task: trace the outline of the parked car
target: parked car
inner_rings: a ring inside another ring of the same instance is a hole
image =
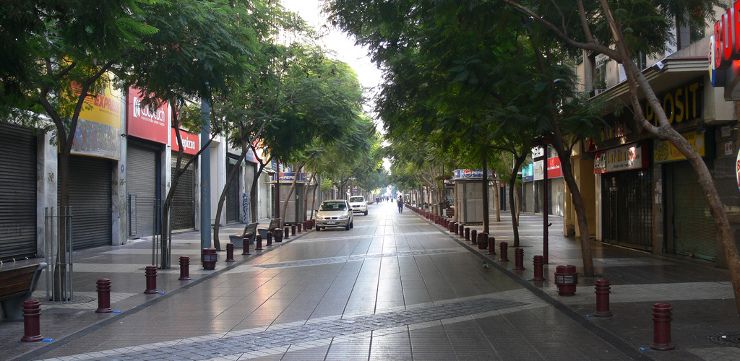
[[[367,203],[364,197],[362,196],[351,196],[349,200],[349,203],[353,213],[362,213],[366,216],[368,214],[368,210]]]
[[[320,231],[325,228],[330,227],[343,227],[347,230],[353,228],[353,212],[347,200],[326,200],[322,202],[316,215],[316,230]]]

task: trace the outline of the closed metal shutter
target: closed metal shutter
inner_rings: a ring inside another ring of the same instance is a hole
[[[32,130],[8,125],[0,125],[0,260],[4,260],[22,257],[34,257],[36,253],[36,166],[37,162],[36,153],[36,139]]]
[[[238,173],[228,187],[225,201],[226,213],[226,223],[239,222],[239,207],[240,203],[239,196],[239,175]],[[226,165],[226,173],[227,177],[236,166],[235,164],[237,160],[227,156]]]
[[[126,174],[127,182],[129,217],[129,237],[136,238],[150,236],[154,233],[154,218],[156,214],[155,209],[159,204],[159,198],[157,195],[157,191],[159,184],[158,153],[154,150],[147,147],[130,143],[128,144],[127,161],[128,165]]]
[[[665,165],[666,183],[667,210],[666,214],[667,220],[666,224],[668,236],[666,241],[668,252],[683,255],[709,260],[715,260],[718,254],[717,241],[717,231],[706,200],[693,170],[688,162],[678,162]]]
[[[633,248],[648,250],[652,249],[652,206],[651,201],[652,197],[651,186],[652,173],[649,169],[641,171],[630,171],[611,173],[602,176],[602,207],[603,241],[622,245]]]
[[[535,207],[535,199],[534,182],[528,182],[524,184],[524,204],[523,208],[525,212],[534,212],[535,210],[534,205]]]
[[[85,157],[71,156],[70,161],[69,196],[72,215],[72,236],[74,249],[81,249],[112,244],[112,170],[111,161],[102,159]]]
[[[174,193],[170,211],[171,225],[172,229],[194,229],[194,189],[195,181],[194,162],[192,162],[179,179],[178,185]],[[176,171],[177,154],[173,152],[172,157],[171,172],[173,179]],[[184,167],[185,163],[192,157],[188,155],[183,154],[181,167]]]

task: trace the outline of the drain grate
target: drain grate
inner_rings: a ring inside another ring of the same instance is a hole
[[[84,295],[75,295],[72,300],[68,301],[51,301],[44,297],[39,297],[38,300],[42,305],[55,305],[76,304],[83,304],[92,302],[97,300],[93,297]]]

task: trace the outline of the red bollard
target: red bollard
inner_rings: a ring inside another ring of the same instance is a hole
[[[499,244],[500,252],[500,261],[503,262],[508,262],[508,243],[506,242],[502,242]]]
[[[291,224],[290,228],[291,230],[291,236],[295,236],[296,234],[296,224]]]
[[[495,237],[491,236],[492,237],[488,237],[488,254],[490,255],[494,255],[496,254],[495,249]]]
[[[290,237],[290,227],[285,225],[283,235],[283,239],[289,239]]]
[[[662,351],[671,350],[675,348],[671,343],[671,334],[672,306],[667,303],[655,303],[652,308],[654,330],[653,341],[650,347],[653,349]]]
[[[561,296],[571,296],[575,294],[576,290],[577,278],[576,269],[574,265],[569,265],[563,266],[561,265],[556,267],[555,278],[555,283],[558,289],[558,294]]]
[[[272,243],[272,238],[269,231],[268,233],[267,231],[266,242],[266,246],[272,246],[273,242]]]
[[[23,302],[24,331],[24,335],[21,339],[21,342],[37,342],[42,340],[40,333],[40,303],[34,299],[28,299]]]
[[[248,237],[244,237],[243,240],[243,250],[242,255],[250,255],[249,248],[250,238]]]
[[[457,223],[455,222],[450,222],[449,225],[449,230],[451,233],[455,232],[453,233],[457,234]]]
[[[111,283],[110,279],[102,278],[97,280],[96,285],[97,292],[98,298],[98,307],[95,312],[98,313],[111,313],[110,299],[110,295]]]
[[[598,278],[594,284],[595,288],[596,300],[596,311],[592,316],[599,317],[611,317],[612,315],[609,304],[610,284],[608,280],[602,278]]]
[[[155,266],[145,266],[146,287],[145,294],[156,294],[157,292],[156,280],[157,274],[157,270]]]
[[[533,257],[534,271],[534,276],[533,281],[539,282],[544,281],[544,273],[543,271],[544,257],[540,255],[536,255]]]
[[[179,257],[180,272],[180,276],[177,280],[190,280],[189,273],[189,257],[185,256],[183,256]]]
[[[255,239],[256,245],[255,250],[257,251],[261,251],[263,250],[262,245],[262,239],[260,235],[256,235]]]
[[[230,243],[229,243],[227,244],[226,245],[226,258],[225,262],[234,262],[234,245]]]
[[[273,232],[274,240],[279,243],[282,242],[283,238],[283,230],[281,229],[275,229]]]
[[[465,227],[464,232],[464,236],[466,241],[470,241],[471,237],[470,238],[470,233],[471,231],[469,227]]]
[[[487,249],[488,241],[488,234],[484,232],[478,233],[477,240],[478,249]]]
[[[477,230],[473,229],[470,232],[470,239],[473,245],[477,244]]]
[[[461,237],[465,236],[464,235],[464,230],[465,228],[463,224],[461,222],[458,227],[458,235]]]
[[[515,265],[514,270],[517,271],[523,271],[525,268],[523,262],[524,254],[524,250],[521,248],[516,248],[515,251]]]
[[[297,233],[300,233],[298,234],[302,233],[302,225],[303,224],[299,223],[297,225]]]

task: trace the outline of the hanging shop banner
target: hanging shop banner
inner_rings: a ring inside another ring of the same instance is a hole
[[[654,145],[654,161],[657,163],[661,163],[684,160],[686,159],[681,152],[667,140],[655,140]],[[704,133],[694,132],[687,133],[681,133],[686,139],[694,150],[703,157],[705,154],[705,140]]]
[[[121,92],[113,87],[109,81],[101,93],[87,97],[81,110],[72,148],[72,154],[83,155],[119,160],[120,153],[121,137],[122,97]],[[74,83],[70,86],[75,94],[80,94],[80,84]]]
[[[544,161],[542,160],[538,160],[533,163],[533,179],[534,181],[543,180],[544,178]]]
[[[199,135],[191,133],[180,129],[180,134],[182,141],[184,150],[182,151],[186,154],[192,155],[196,155],[200,149],[199,140]],[[177,141],[176,132],[174,128],[171,128],[171,148],[173,152],[178,152],[180,148],[179,147]]]
[[[522,180],[525,182],[530,182],[534,180],[534,165],[531,163],[528,164],[522,167]]]
[[[280,172],[280,175],[279,180],[282,181],[292,181],[296,179],[296,173],[291,171],[292,172]],[[303,172],[299,173],[298,172],[298,177],[297,181],[302,182],[306,181],[306,174]]]
[[[147,106],[142,104],[142,92],[136,88],[129,88],[127,100],[127,129],[128,135],[156,142],[162,144],[167,144],[168,138],[168,122],[169,106],[166,101],[157,101],[158,107],[156,108],[152,105]]]
[[[596,152],[594,159],[594,174],[601,174],[620,171],[641,169],[647,166],[647,159],[643,153],[643,146],[638,144],[629,145]]]
[[[457,169],[453,171],[453,180],[474,179],[483,179],[483,171],[480,169]],[[488,179],[493,179],[493,173],[490,171],[488,171]]]
[[[544,156],[544,148],[539,146],[531,149],[531,153],[532,159],[534,159],[539,158]]]
[[[563,177],[561,165],[560,158],[556,156],[548,158],[547,163],[547,174],[549,179],[555,178],[559,178]]]

